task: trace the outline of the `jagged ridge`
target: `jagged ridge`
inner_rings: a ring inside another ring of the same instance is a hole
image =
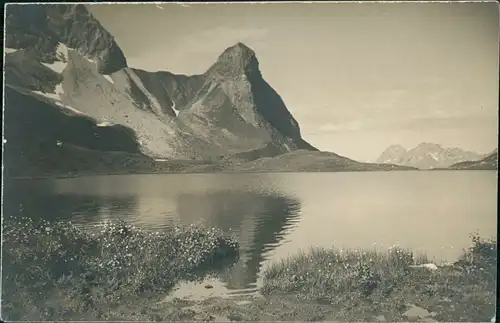
[[[58,60],[56,49],[59,43],[63,43],[68,47],[76,50],[82,55],[96,61],[100,74],[110,74],[128,66],[125,57],[113,38],[87,10],[84,5],[49,4],[30,4],[26,5],[8,4],[6,11],[6,20],[7,30],[4,47],[25,50],[29,58],[47,63],[52,63]]]
[[[400,145],[392,145],[385,150],[377,160],[377,163],[389,163],[413,167],[421,169],[446,168],[458,162],[467,161],[476,161],[484,158],[484,155],[478,154],[474,152],[466,151],[459,148],[444,148],[437,144],[429,143],[422,143],[414,148],[407,151],[405,148]]]

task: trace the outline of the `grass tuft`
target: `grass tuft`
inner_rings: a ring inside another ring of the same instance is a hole
[[[332,292],[341,295],[357,293],[361,296],[369,295],[376,289],[390,289],[395,280],[400,280],[408,274],[409,266],[415,264],[412,252],[400,249],[393,249],[386,253],[380,253],[374,250],[361,252],[356,250],[346,250],[315,248],[306,253],[300,253],[296,256],[283,260],[279,263],[273,265],[264,273],[265,281],[263,292],[266,293],[276,290],[287,292],[304,292],[313,297],[322,298],[328,297]]]
[[[472,245],[453,266],[441,266],[435,270],[418,266],[429,262],[424,255],[414,256],[411,251],[402,249],[392,249],[385,252],[315,248],[298,254],[271,265],[264,273],[263,294],[293,294],[304,299],[317,301],[321,304],[330,304],[337,308],[338,319],[350,321],[371,321],[381,314],[388,320],[393,321],[406,320],[405,311],[414,305],[423,307],[430,312],[434,311],[433,318],[442,321],[473,321],[490,320],[495,309],[497,250],[495,239],[485,240],[476,235],[472,235]]]

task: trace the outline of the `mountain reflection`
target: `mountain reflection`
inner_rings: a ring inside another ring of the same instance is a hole
[[[52,181],[18,181],[20,182],[10,183],[4,187],[4,192],[3,215],[9,217],[27,217],[34,220],[43,219],[49,221],[54,221],[69,220],[80,225],[93,224],[109,218],[115,218],[124,213],[132,213],[137,209],[138,197],[133,195],[121,196],[106,196],[86,194],[79,195],[72,192],[58,192]]]
[[[227,288],[234,291],[255,288],[262,263],[269,258],[275,247],[283,243],[283,238],[296,224],[301,208],[300,202],[296,199],[277,192],[275,187],[263,187],[257,178],[248,178],[244,185],[228,177],[200,177],[171,178],[168,186],[161,177],[128,177],[84,178],[54,181],[21,181],[5,187],[4,215],[17,217],[22,216],[52,221],[69,220],[80,226],[91,226],[104,220],[123,219],[147,230],[162,230],[178,222],[182,225],[187,225],[200,223],[206,226],[219,228],[227,234],[232,234],[239,241],[241,248],[240,260],[231,268],[222,274],[220,278]]]
[[[240,243],[241,251],[240,259],[237,264],[221,276],[221,280],[226,284],[226,288],[233,290],[247,289],[255,286],[262,262],[266,260],[266,256],[283,238],[287,231],[293,227],[299,215],[301,206],[298,200],[273,192],[259,192],[222,190],[213,192],[195,193],[187,193],[179,195],[177,201],[177,213],[182,224],[196,223],[202,218],[205,225],[219,228],[227,233],[232,232]]]

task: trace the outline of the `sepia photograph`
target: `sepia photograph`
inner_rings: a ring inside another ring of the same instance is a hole
[[[500,10],[497,1],[446,1],[96,2],[66,2],[8,3],[4,6],[2,196],[1,321],[230,322],[234,321],[411,322],[496,322],[497,298],[498,159]]]

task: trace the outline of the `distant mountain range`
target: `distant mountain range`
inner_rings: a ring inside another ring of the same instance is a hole
[[[429,143],[423,143],[412,149],[407,150],[400,145],[393,145],[387,148],[380,156],[377,160],[377,163],[388,163],[418,168],[419,169],[425,169],[446,168],[454,164],[462,162],[478,161],[486,157],[486,155],[464,150],[459,148],[445,148],[437,144]]]
[[[313,169],[317,171],[330,170],[408,169],[404,167],[360,163],[332,153],[321,153],[302,138],[299,125],[288,110],[281,98],[262,76],[256,54],[246,45],[239,43],[224,50],[215,63],[203,74],[190,76],[173,74],[167,71],[149,72],[129,67],[125,56],[111,34],[92,16],[84,5],[56,4],[10,5],[6,9],[6,37],[4,46],[5,82],[4,163],[6,176],[46,176],[94,173],[253,170],[261,164],[263,171],[279,168],[294,170]],[[250,163],[263,158],[262,162]],[[298,161],[288,160],[294,156]]]

